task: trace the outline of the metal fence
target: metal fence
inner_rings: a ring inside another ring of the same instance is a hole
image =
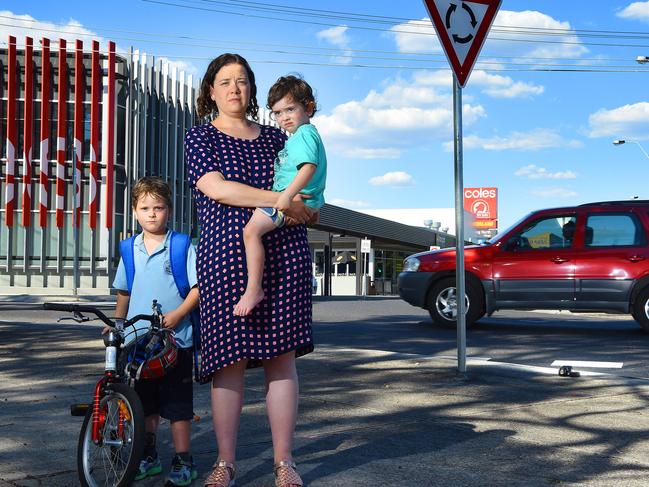
[[[10,35],[7,49],[0,49],[0,155],[0,293],[53,293],[92,294],[108,292],[116,266],[118,241],[136,232],[136,223],[130,207],[130,190],[136,180],[145,175],[158,175],[169,181],[173,190],[174,210],[169,225],[176,230],[196,234],[194,210],[185,172],[183,145],[184,133],[198,121],[195,108],[196,84],[193,77],[139,51],[117,54],[112,41],[101,48],[95,40],[87,50],[80,40],[72,46],[63,40],[54,41],[44,38],[36,49],[32,38],[26,38],[20,44]]]

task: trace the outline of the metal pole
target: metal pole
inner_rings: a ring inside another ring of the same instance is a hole
[[[464,221],[463,198],[463,160],[462,137],[462,89],[454,75],[453,82],[454,124],[455,183],[455,209],[456,231],[456,289],[457,311],[457,337],[458,371],[462,373],[466,372],[466,340],[465,279],[464,250]]]
[[[73,296],[78,296],[79,259],[79,222],[77,222],[77,211],[75,205],[73,212],[73,232],[74,244],[73,267]],[[73,165],[73,181],[77,182],[78,172],[76,160]],[[76,203],[76,193],[73,195]],[[74,186],[76,189],[76,182]]]

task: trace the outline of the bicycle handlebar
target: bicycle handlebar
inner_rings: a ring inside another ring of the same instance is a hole
[[[114,321],[110,319],[99,309],[93,306],[76,304],[52,303],[44,303],[42,307],[46,310],[62,311],[74,313],[79,312],[89,312],[94,314],[107,325],[111,327],[115,326]],[[149,315],[139,314],[124,322],[124,327],[129,326],[138,321],[143,320],[153,323],[154,319],[154,315]]]

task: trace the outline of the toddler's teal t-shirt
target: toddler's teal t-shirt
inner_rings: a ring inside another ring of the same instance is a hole
[[[305,199],[304,203],[311,208],[318,209],[324,205],[324,192],[326,181],[326,171],[327,161],[324,146],[317,130],[312,124],[304,124],[288,139],[283,149],[279,152],[275,162],[275,169],[273,191],[283,191],[293,181],[299,169],[304,163],[316,164],[316,171],[306,187],[302,189],[301,194],[311,195],[311,199]]]

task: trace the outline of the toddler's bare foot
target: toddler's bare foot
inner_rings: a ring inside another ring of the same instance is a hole
[[[264,297],[264,293],[262,289],[255,290],[247,289],[244,294],[234,308],[234,316],[245,316],[251,313],[254,308],[262,301]]]

